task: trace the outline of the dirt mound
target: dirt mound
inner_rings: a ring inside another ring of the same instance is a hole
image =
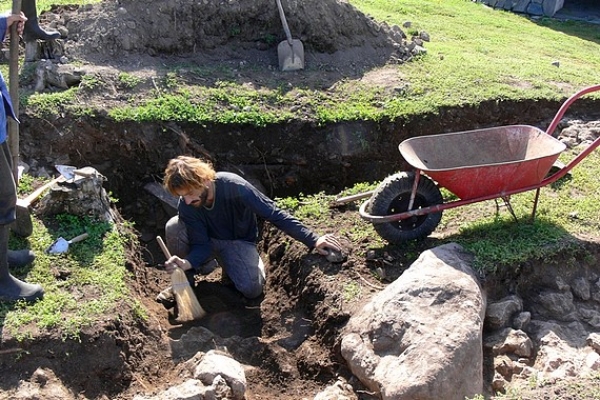
[[[112,1],[81,7],[57,7],[51,10],[50,23],[64,33],[66,56],[94,63],[105,63],[109,65],[122,65],[135,59],[138,68],[146,61],[139,56],[174,56],[197,61],[201,59],[223,62],[254,63],[272,66],[276,64],[276,45],[286,39],[275,2],[271,0],[235,1],[208,0],[201,2],[190,0],[173,1],[161,0],[142,2],[132,0]],[[308,65],[316,68],[347,69],[349,65],[362,68],[394,62],[404,62],[413,57],[415,45],[423,42],[413,43],[399,27],[377,22],[346,2],[309,0],[305,1],[291,0],[283,3],[292,37],[303,41]]]

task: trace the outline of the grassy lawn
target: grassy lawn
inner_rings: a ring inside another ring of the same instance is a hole
[[[600,31],[597,25],[574,22],[560,22],[546,17],[535,21],[525,16],[490,8],[468,0],[429,1],[413,0],[352,0],[353,4],[377,19],[400,25],[407,20],[412,22],[411,30],[428,32],[433,40],[425,45],[429,54],[417,63],[409,63],[400,67],[403,74],[413,87],[412,100],[429,104],[433,108],[443,105],[454,105],[466,103],[475,103],[491,99],[513,99],[560,98],[573,93],[573,89],[600,83]],[[560,63],[558,67],[552,64],[556,61]]]
[[[211,88],[195,87],[189,89],[177,84],[177,71],[171,72],[170,83],[159,98],[152,98],[113,110],[111,114],[116,120],[169,120],[216,121],[220,123],[248,123],[261,126],[293,119],[295,114],[288,109],[293,105],[315,110],[313,118],[323,124],[346,120],[376,120],[415,116],[449,106],[475,105],[488,100],[563,99],[581,88],[600,83],[600,31],[596,25],[579,22],[562,22],[548,18],[534,19],[501,10],[496,10],[469,0],[350,0],[358,9],[380,21],[401,26],[407,20],[413,25],[404,31],[409,35],[423,30],[429,33],[431,41],[426,43],[427,55],[397,67],[407,87],[402,93],[383,93],[368,87],[357,89],[356,82],[341,83],[327,93],[299,90],[288,92],[263,88],[259,93],[234,82]],[[75,95],[67,90],[64,100],[58,93],[52,99],[38,99],[45,94],[34,95],[31,104],[44,104],[46,111],[48,103],[68,104]],[[38,2],[38,10],[49,9],[51,5],[93,3],[94,1],[72,1],[52,0]],[[211,76],[210,67],[194,73]],[[10,2],[0,1],[6,10],[10,8]]]

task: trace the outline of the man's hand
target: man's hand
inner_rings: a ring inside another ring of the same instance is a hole
[[[334,250],[338,252],[342,252],[342,246],[340,242],[334,235],[330,234],[325,234],[318,239],[315,245],[316,250],[322,255],[329,255],[330,250]]]
[[[17,32],[19,35],[23,35],[24,25],[27,20],[27,19],[22,11],[20,14],[11,14],[6,17],[7,19],[7,30],[6,35],[10,34],[10,29],[13,24],[17,22]]]
[[[169,274],[173,273],[176,267],[178,267],[184,271],[186,271],[192,269],[191,263],[187,260],[174,255],[175,256],[172,256],[164,263],[165,269]]]

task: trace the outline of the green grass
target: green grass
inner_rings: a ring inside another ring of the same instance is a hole
[[[361,297],[362,291],[361,286],[355,281],[350,281],[343,286],[343,297],[344,301],[349,302],[356,299]]]
[[[434,108],[447,104],[476,103],[490,99],[555,98],[565,95],[559,84],[568,84],[577,87],[598,83],[600,78],[597,66],[600,62],[600,36],[596,25],[547,19],[535,22],[521,15],[494,9],[466,0],[432,1],[410,0],[399,2],[391,0],[352,0],[354,4],[377,19],[400,25],[405,20],[412,21],[412,29],[428,31],[433,39],[425,45],[429,54],[416,63],[407,63],[399,68],[412,86],[413,98],[423,105],[429,104]],[[556,60],[561,61],[558,68],[551,64]]]
[[[510,389],[504,394],[499,393],[493,398],[497,400],[522,400],[542,398],[539,390],[545,386],[551,386],[555,394],[554,399],[600,399],[600,390],[598,386],[600,382],[600,376],[596,373],[585,380],[580,382],[575,380],[539,380],[532,377],[529,383],[529,387],[518,390],[514,389]],[[484,400],[484,397],[477,397],[471,400]]]
[[[351,0],[352,4],[364,13],[380,21],[401,26],[404,21],[412,21],[412,27],[405,30],[408,35],[427,30],[432,40],[426,43],[427,55],[396,67],[406,85],[401,92],[390,93],[352,81],[341,81],[325,92],[299,88],[287,89],[284,80],[280,88],[253,89],[235,81],[236,71],[224,71],[222,66],[174,66],[164,72],[164,76],[154,81],[159,90],[149,97],[131,96],[131,104],[108,111],[115,120],[149,121],[214,122],[225,124],[247,124],[263,127],[300,118],[311,118],[320,125],[342,121],[365,120],[377,121],[401,118],[414,118],[425,113],[437,113],[441,108],[480,104],[484,101],[517,101],[527,99],[563,99],[583,87],[600,83],[600,35],[597,25],[571,21],[565,22],[544,18],[534,21],[524,16],[487,7],[469,0]],[[216,72],[229,77],[228,81],[214,87],[189,86],[186,81],[188,75],[209,79]],[[51,5],[93,3],[97,1],[39,1],[38,10],[49,9]],[[125,91],[134,84],[133,80],[121,76],[120,83],[126,78]],[[82,113],[81,106],[71,108]],[[1,5],[9,6],[11,2],[3,1]],[[93,111],[85,110],[85,114],[94,115]],[[561,66],[552,65],[557,60]]]
[[[80,6],[88,4],[100,3],[102,0],[37,0],[36,2],[38,13],[49,10],[53,5],[78,5]],[[5,10],[7,11],[12,10],[12,1],[2,0],[0,3],[0,10]]]
[[[508,268],[513,268],[531,259],[551,261],[556,256],[582,251],[579,238],[599,237],[600,223],[600,152],[593,152],[571,171],[571,176],[563,178],[551,185],[542,187],[535,219],[531,220],[535,192],[531,191],[512,196],[510,202],[517,220],[511,214],[499,198],[497,207],[494,200],[453,208],[445,211],[437,233],[454,224],[457,232],[441,238],[439,244],[452,241],[460,244],[475,255],[474,268],[485,274],[493,274]],[[378,183],[361,183],[334,196],[319,193],[312,195],[303,195],[293,198],[276,199],[279,205],[308,224],[315,223],[320,227],[325,227],[357,244],[368,241],[370,248],[385,248],[389,244],[379,237],[371,224],[359,218],[357,207],[365,200],[356,200],[355,209],[343,211],[345,221],[341,224],[331,217],[330,205],[336,198],[372,191]],[[422,249],[415,240],[398,245],[408,258],[416,259]],[[565,151],[560,157],[566,163],[581,151],[582,147]],[[446,202],[457,199],[443,188],[441,189]]]
[[[60,334],[64,339],[78,339],[82,329],[105,319],[107,315],[114,315],[116,319],[126,306],[133,310],[136,318],[146,319],[144,308],[134,300],[126,283],[132,278],[127,268],[126,251],[136,239],[128,224],[118,227],[111,224],[65,214],[60,214],[50,219],[42,221],[34,217],[34,232],[27,240],[11,237],[10,247],[17,249],[28,247],[36,253],[36,260],[32,265],[20,270],[10,271],[15,275],[29,282],[41,284],[45,291],[44,300],[30,304],[21,302],[0,304],[0,320],[5,331],[13,337],[22,341],[41,333],[49,331]],[[45,252],[57,238],[62,237],[68,240],[84,232],[90,234],[87,239],[69,246],[68,252],[64,254],[49,254]],[[29,182],[27,178],[21,182]]]

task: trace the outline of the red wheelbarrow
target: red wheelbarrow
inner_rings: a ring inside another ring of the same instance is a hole
[[[400,152],[407,163],[414,167],[414,171],[397,173],[388,177],[373,191],[337,199],[333,204],[338,205],[351,201],[368,198],[361,206],[359,212],[362,218],[371,222],[379,235],[392,244],[426,237],[435,230],[441,219],[444,210],[478,202],[502,198],[514,217],[509,201],[511,195],[536,189],[532,219],[535,215],[541,187],[551,184],[564,176],[585,157],[600,145],[600,137],[567,164],[549,173],[566,145],[551,136],[568,107],[577,99],[586,94],[600,90],[600,84],[581,90],[565,101],[545,132],[533,126],[517,125],[411,138],[404,141],[399,145]],[[459,199],[444,203],[440,188],[445,188]]]

